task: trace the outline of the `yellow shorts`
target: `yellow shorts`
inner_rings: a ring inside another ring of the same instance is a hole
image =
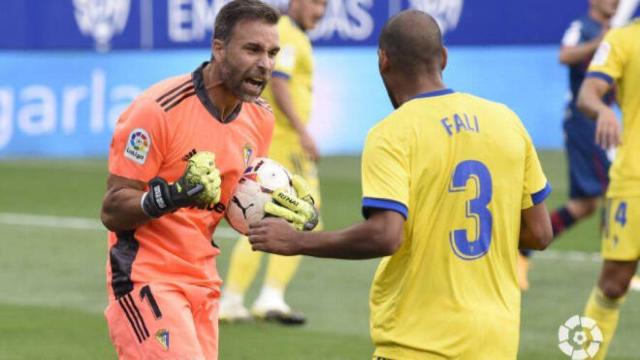
[[[313,161],[309,160],[304,151],[299,144],[297,138],[285,143],[282,141],[273,141],[269,151],[269,158],[278,162],[286,168],[293,174],[302,176],[311,188],[312,194],[316,203],[316,206],[320,207],[321,200],[320,197],[320,188],[318,174],[316,165]]]
[[[602,245],[602,254],[603,258],[609,260],[631,261],[640,259],[640,197],[619,198],[607,198],[605,218],[605,225],[603,230]]]

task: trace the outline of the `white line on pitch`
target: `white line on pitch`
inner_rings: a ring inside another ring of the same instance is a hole
[[[99,220],[90,218],[42,215],[17,213],[0,213],[0,224],[19,226],[57,228],[82,230],[107,231]],[[602,261],[598,253],[594,253],[575,251],[562,251],[549,250],[541,252],[535,252],[533,259],[576,261],[581,262],[585,261],[596,262]],[[220,227],[216,230],[215,237],[229,239],[237,238],[239,235],[233,229],[226,227]]]
[[[80,230],[107,231],[100,221],[96,219],[79,217],[74,217],[43,215],[15,213],[0,213],[0,224],[19,226],[56,228]],[[216,237],[225,238],[237,238],[239,235],[233,229],[226,227],[218,227],[215,234]]]

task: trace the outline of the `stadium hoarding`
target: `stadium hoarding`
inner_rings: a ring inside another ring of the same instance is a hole
[[[162,79],[191,71],[210,55],[207,49],[171,51],[161,50],[151,52],[121,51],[105,54],[81,51],[49,52],[0,52],[0,157],[106,157],[115,121],[135,97],[148,86]],[[537,146],[544,148],[558,148],[562,145],[561,119],[566,83],[565,69],[555,61],[556,48],[552,46],[535,47],[496,47],[489,50],[477,47],[451,47],[448,69],[445,73],[445,82],[455,90],[473,93],[508,104],[521,115]],[[310,128],[323,154],[359,154],[369,128],[392,110],[383,85],[377,72],[377,58],[374,47],[351,48],[319,48],[316,53],[317,72],[314,81],[314,104]]]
[[[208,47],[215,17],[220,8],[231,0],[5,0],[0,6],[0,32],[13,35],[0,37],[0,49],[97,49],[104,52],[113,49],[151,49]],[[432,14],[439,22],[449,45],[549,44],[558,42],[564,30],[573,18],[586,10],[587,1],[523,0],[516,1],[498,0],[328,0],[327,14],[316,30],[311,32],[311,36],[317,46],[374,46],[382,26],[389,17],[401,10],[410,8],[423,10]],[[280,8],[286,7],[287,0],[264,0]]]

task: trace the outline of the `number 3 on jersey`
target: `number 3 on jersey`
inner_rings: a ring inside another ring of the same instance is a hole
[[[481,162],[474,160],[469,160],[458,163],[453,173],[451,186],[448,192],[461,192],[466,190],[468,181],[472,179],[475,184],[476,197],[466,202],[466,217],[475,220],[475,229],[476,239],[469,239],[467,229],[455,229],[450,232],[450,242],[452,249],[457,256],[466,260],[471,260],[479,258],[486,254],[489,249],[491,241],[493,219],[491,213],[487,207],[492,199],[492,179],[488,168]]]

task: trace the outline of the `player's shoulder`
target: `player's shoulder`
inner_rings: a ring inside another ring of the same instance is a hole
[[[469,93],[459,92],[460,95],[465,101],[469,107],[473,107],[485,112],[490,112],[499,115],[515,117],[517,118],[517,114],[507,105],[503,103],[487,99],[483,97]]]
[[[284,15],[280,17],[277,25],[280,36],[296,36],[304,33],[296,23],[288,15]]]
[[[120,121],[124,121],[130,118],[127,114],[136,114],[136,117],[140,117],[145,118],[145,121],[150,121],[161,118],[166,119],[166,110],[182,99],[185,93],[195,93],[190,75],[182,75],[169,78],[152,85],[136,97],[128,107]]]
[[[300,47],[307,45],[311,46],[310,41],[305,31],[300,28],[300,26],[295,23],[293,19],[285,15],[281,17],[278,23],[278,30],[280,38],[281,43],[290,44]]]
[[[242,105],[245,106],[254,114],[255,114],[256,120],[271,122],[275,122],[275,118],[272,107],[270,105],[265,99],[259,97],[252,102],[247,102]]]
[[[488,99],[475,95],[467,93],[460,93],[467,99],[467,107],[475,110],[478,115],[488,120],[497,122],[497,128],[506,131],[514,130],[519,133],[524,132],[524,127],[518,114],[506,104]]]
[[[607,37],[608,40],[614,39],[616,40],[623,41],[636,42],[640,37],[640,18],[638,18],[633,21],[621,27],[612,29],[608,32]]]
[[[171,108],[175,101],[179,101],[186,95],[195,94],[195,87],[193,81],[192,74],[182,74],[182,75],[171,77],[154,84],[141,94],[141,98],[143,98],[151,100],[166,111]]]

